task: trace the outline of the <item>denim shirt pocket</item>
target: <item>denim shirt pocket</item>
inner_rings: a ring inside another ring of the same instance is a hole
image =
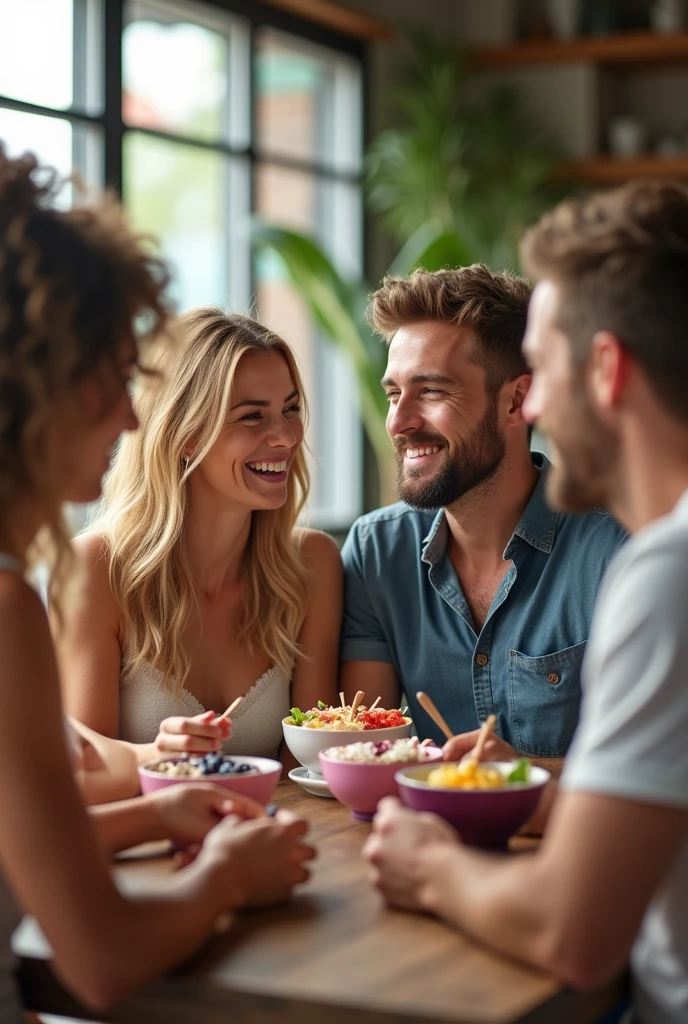
[[[510,715],[516,747],[521,753],[543,757],[563,757],[567,752],[578,722],[581,696],[580,673],[586,641],[546,656],[530,657],[514,650],[508,651]]]

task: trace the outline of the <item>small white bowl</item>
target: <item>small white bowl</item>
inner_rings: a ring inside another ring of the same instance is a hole
[[[286,743],[291,752],[301,764],[320,778],[322,777],[319,752],[333,746],[342,746],[364,741],[379,742],[385,740],[392,741],[410,736],[412,720],[406,716],[404,725],[377,729],[352,731],[325,729],[311,729],[288,724],[288,719],[283,719],[283,730]]]

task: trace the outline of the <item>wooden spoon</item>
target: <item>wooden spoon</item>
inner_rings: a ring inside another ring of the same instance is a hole
[[[483,723],[477,740],[472,753],[463,759],[462,763],[468,763],[473,762],[477,765],[481,760],[484,746],[492,732],[497,720],[496,715],[491,714]]]
[[[224,713],[217,717],[216,721],[224,720],[229,718],[233,712],[239,705],[243,701],[243,696],[239,696],[231,703]]]
[[[421,706],[445,735],[447,739],[452,739],[453,735],[452,731],[432,700],[424,691],[417,691],[416,697]]]
[[[349,720],[353,722],[355,718],[358,711],[359,706],[364,696],[364,691],[358,690],[355,695],[351,707],[350,716]]]

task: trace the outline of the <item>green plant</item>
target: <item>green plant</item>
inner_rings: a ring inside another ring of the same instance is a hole
[[[516,91],[505,86],[496,87],[482,102],[470,105],[464,98],[467,76],[467,54],[458,54],[451,45],[420,31],[408,32],[412,53],[404,84],[394,96],[399,125],[380,134],[370,147],[365,161],[370,208],[381,214],[383,222],[400,243],[426,225],[438,233],[456,234],[466,248],[466,262],[484,261],[497,270],[516,266],[516,243],[523,230],[556,196],[548,180],[558,154],[557,147],[522,105]]]

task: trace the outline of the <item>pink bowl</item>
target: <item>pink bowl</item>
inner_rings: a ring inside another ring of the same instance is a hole
[[[400,766],[399,762],[390,764],[380,763],[365,763],[341,761],[330,758],[321,750],[319,757],[322,773],[333,796],[346,806],[351,808],[352,817],[361,821],[371,821],[376,811],[378,802],[385,796],[397,796],[399,792],[395,778]],[[431,747],[426,749],[429,755],[421,764],[432,763],[442,759],[442,751],[438,748]],[[405,762],[404,768],[416,763],[420,766],[421,762]]]
[[[396,777],[402,802],[416,811],[437,813],[457,830],[463,842],[469,845],[504,847],[509,839],[534,813],[543,791],[551,774],[538,766],[531,766],[529,782],[512,784],[499,789],[468,790],[457,788],[432,787],[425,780],[432,766],[417,765],[403,768],[397,772]],[[485,762],[485,767],[494,767],[506,774],[513,768],[513,764],[506,762]]]
[[[141,789],[143,794],[181,783],[193,784],[209,782],[236,793],[249,797],[264,806],[268,803],[273,794],[282,771],[282,764],[275,760],[261,757],[236,755],[237,760],[251,765],[258,770],[256,774],[219,775],[215,774],[193,777],[170,776],[149,770],[149,765],[140,766],[138,770]],[[178,760],[168,756],[150,764]]]

